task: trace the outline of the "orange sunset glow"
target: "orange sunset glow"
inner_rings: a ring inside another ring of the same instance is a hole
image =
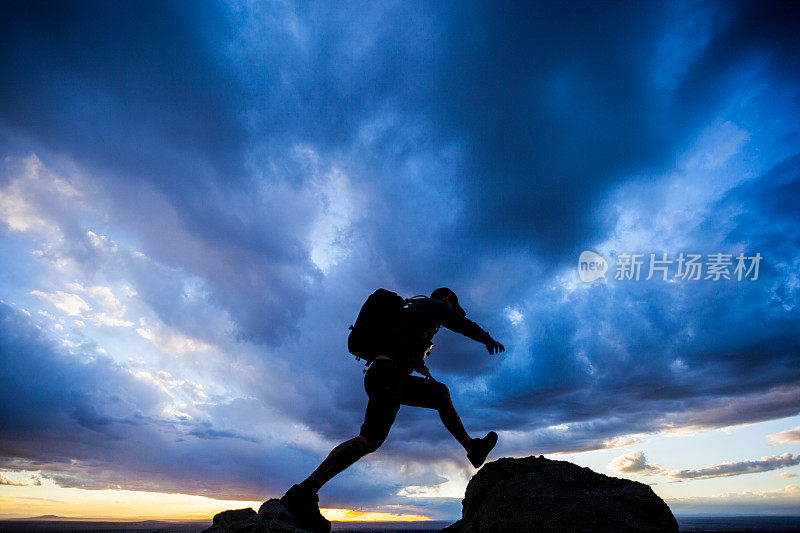
[[[70,519],[101,519],[107,521],[154,520],[209,520],[221,509],[236,509],[250,507],[257,511],[262,502],[242,500],[222,500],[193,495],[108,489],[100,490],[89,490],[74,488],[60,488],[45,479],[40,486],[0,485],[0,519],[22,518],[49,515]],[[422,515],[335,508],[324,508],[320,510],[327,519],[337,521],[422,521],[431,519]]]

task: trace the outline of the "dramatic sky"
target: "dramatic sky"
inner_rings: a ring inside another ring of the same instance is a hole
[[[651,484],[676,513],[796,513],[800,507],[800,8],[797,3],[708,1],[663,2],[190,2],[1,2],[0,16],[0,516],[32,515],[190,517],[278,496],[313,470],[330,448],[357,433],[366,403],[361,365],[346,350],[347,329],[367,295],[380,286],[411,296],[449,285],[471,317],[508,348],[501,356],[489,356],[482,346],[443,329],[428,364],[446,384],[473,437],[497,429],[501,439],[492,457],[546,455]],[[454,520],[473,468],[431,410],[403,408],[385,446],[321,490],[321,504],[327,508]],[[577,259],[585,249],[608,269],[603,278],[582,282]],[[625,269],[633,253],[641,275]]]

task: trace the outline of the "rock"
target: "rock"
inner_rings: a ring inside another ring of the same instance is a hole
[[[271,532],[302,533],[307,533],[307,530],[298,527],[293,517],[284,507],[279,499],[271,499],[264,502],[259,509],[258,515],[262,522],[268,525],[270,529],[266,530]]]
[[[679,532],[678,524],[666,503],[657,496],[648,485],[634,481],[606,476],[564,461],[554,461],[541,456],[519,459],[505,458],[486,464],[469,482],[463,502],[462,519],[445,529],[442,533],[549,532],[601,533],[644,532]]]
[[[257,513],[251,508],[245,508],[247,509],[229,510],[216,514],[213,519],[213,525],[225,525],[229,523],[236,522],[255,516]]]
[[[257,514],[252,508],[224,511],[215,515],[211,526],[202,533],[309,533],[304,529],[298,528],[293,518],[285,509],[279,499],[270,499],[262,504]]]

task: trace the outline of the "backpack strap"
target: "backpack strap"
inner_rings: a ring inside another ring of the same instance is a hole
[[[404,299],[403,307],[405,310],[409,304],[422,299],[428,299],[428,297],[424,295],[416,295],[409,298]]]

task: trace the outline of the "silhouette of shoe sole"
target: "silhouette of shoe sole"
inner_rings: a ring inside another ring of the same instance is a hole
[[[284,507],[294,518],[298,527],[317,533],[329,533],[331,529],[331,523],[321,515],[318,505],[318,496],[302,489],[299,485],[294,485],[280,500]]]
[[[483,438],[474,440],[471,446],[472,449],[468,451],[467,455],[468,459],[475,468],[479,468],[485,461],[488,455],[495,446],[498,440],[497,432],[491,431]]]

